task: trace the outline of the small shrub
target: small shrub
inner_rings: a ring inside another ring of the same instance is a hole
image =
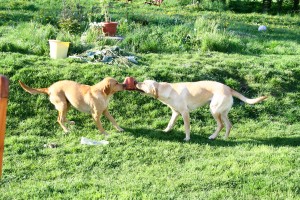
[[[217,20],[212,20],[205,16],[203,16],[198,18],[197,18],[194,24],[194,28],[197,33],[201,34],[205,32],[214,33],[218,32],[219,30],[219,23],[221,23]]]
[[[202,39],[201,42],[201,49],[204,51],[216,51],[228,53],[235,52],[239,52],[237,51],[243,52],[243,46],[241,43],[241,41],[236,38],[231,37],[225,34],[205,34]]]
[[[85,7],[80,4],[81,3],[76,3],[73,1],[67,3],[65,0],[63,0],[63,6],[58,23],[59,28],[72,33],[77,33],[85,28],[88,22],[88,17],[85,10]]]
[[[75,33],[80,31],[80,23],[77,19],[71,18],[60,18],[58,22],[59,28],[61,28],[63,30],[70,31],[68,32]]]
[[[85,38],[85,42],[93,44],[97,42],[99,38],[99,37],[102,33],[102,31],[98,29],[89,29],[84,33],[83,37]]]
[[[244,44],[240,38],[236,36],[232,35],[224,29],[221,29],[221,21],[219,20],[214,20],[208,19],[205,17],[199,17],[195,22],[195,26],[194,30],[192,34],[194,38],[194,43],[200,47],[202,51],[216,51],[229,53],[234,52],[243,52],[244,46]]]

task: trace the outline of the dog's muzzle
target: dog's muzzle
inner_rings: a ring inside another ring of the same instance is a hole
[[[137,88],[135,90],[142,93],[146,93],[144,91]]]

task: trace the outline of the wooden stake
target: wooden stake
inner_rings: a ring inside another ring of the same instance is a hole
[[[8,79],[4,76],[0,75],[0,179],[2,176],[3,156],[4,148],[4,143],[6,124],[6,116],[8,97],[9,87],[9,83]]]

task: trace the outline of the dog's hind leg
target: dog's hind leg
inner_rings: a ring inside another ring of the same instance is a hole
[[[69,131],[65,125],[66,120],[66,116],[68,109],[68,103],[64,95],[50,95],[50,100],[51,102],[55,107],[58,112],[58,116],[57,121],[66,133]]]
[[[65,125],[66,119],[66,111],[64,110],[59,111],[61,110],[57,111],[59,112],[57,121],[63,129],[65,133],[68,133],[69,131]]]
[[[75,122],[73,121],[69,121],[66,117],[65,120],[68,124],[73,125],[75,125]],[[70,107],[70,104],[67,100],[67,107],[66,114],[67,112],[68,111]]]
[[[233,99],[232,96],[226,95],[215,95],[212,99],[210,106],[210,110],[213,116],[217,123],[217,128],[213,134],[208,138],[211,139],[215,139],[223,128],[224,127],[223,122],[225,123],[226,129],[226,133],[225,138],[227,138],[229,134],[231,126],[231,124],[229,120],[228,119],[227,115],[233,103]]]
[[[224,126],[221,119],[221,114],[219,113],[215,113],[211,112],[213,116],[217,123],[217,127],[215,131],[209,138],[210,139],[214,139],[218,136],[219,132],[223,129]]]
[[[172,115],[170,120],[166,129],[164,129],[164,132],[169,132],[174,126],[177,119],[179,115],[180,114],[176,111],[172,109]]]
[[[228,118],[228,112],[223,112],[221,115],[221,117],[223,121],[225,124],[226,128],[226,132],[224,138],[225,139],[227,139],[229,136],[230,131],[232,127],[232,125],[229,119]]]

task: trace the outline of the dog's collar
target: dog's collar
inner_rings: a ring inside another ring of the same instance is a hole
[[[155,88],[155,94],[154,95],[155,99],[158,99],[158,90],[159,89]]]

